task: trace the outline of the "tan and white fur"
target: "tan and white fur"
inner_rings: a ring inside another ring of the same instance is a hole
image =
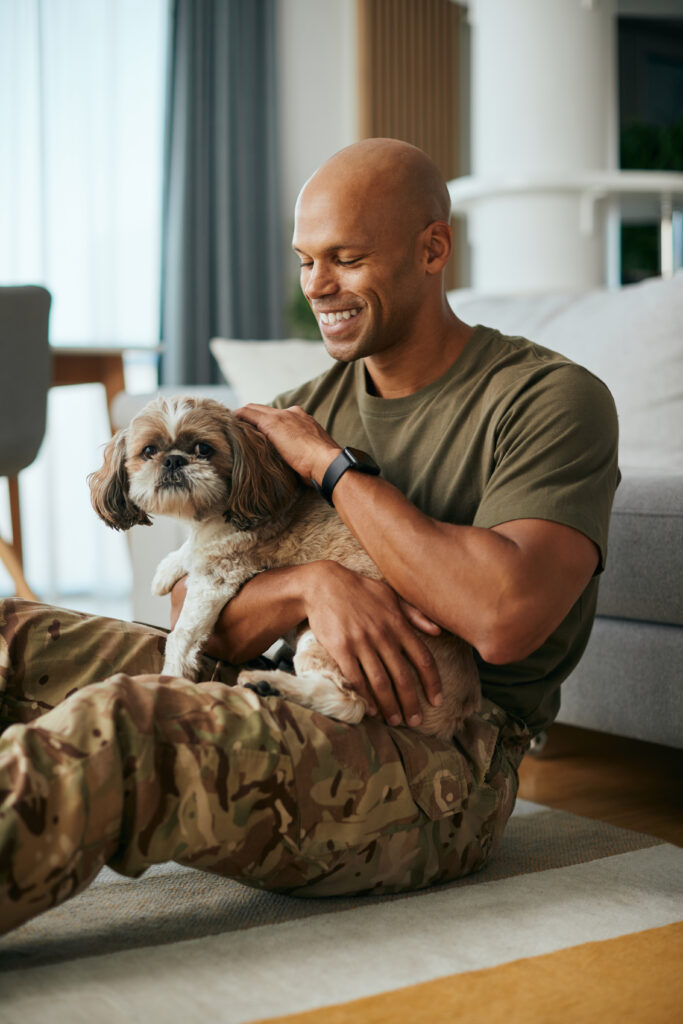
[[[227,407],[208,399],[158,397],[112,438],[105,451],[103,467],[89,477],[93,508],[110,527],[125,530],[137,524],[151,524],[150,515],[174,516],[189,521],[192,530],[184,545],[161,561],[151,586],[156,595],[168,594],[180,577],[187,576],[187,594],[178,620],[167,641],[163,674],[196,679],[200,654],[224,606],[257,572],[329,558],[365,576],[382,580],[381,573],[333,509],[311,489],[305,487],[263,434],[231,413]],[[281,671],[242,671],[237,683],[266,682],[289,699],[346,722],[359,722],[367,711],[365,701],[344,679],[337,665],[304,622],[289,640],[294,649],[295,676]],[[443,685],[443,704],[437,709],[421,697],[422,722],[418,731],[449,738],[480,705],[480,684],[470,646],[450,633],[435,637],[420,634],[436,659]]]

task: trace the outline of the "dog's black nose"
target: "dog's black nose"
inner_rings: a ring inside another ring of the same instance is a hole
[[[187,464],[188,460],[185,456],[177,454],[171,454],[166,457],[164,461],[164,468],[173,471]]]

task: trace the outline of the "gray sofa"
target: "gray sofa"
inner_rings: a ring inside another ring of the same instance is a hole
[[[461,289],[448,295],[453,307],[466,322],[487,324],[562,352],[595,372],[613,391],[620,419],[620,462],[622,474],[611,521],[607,566],[601,581],[597,619],[583,660],[563,686],[560,722],[683,748],[683,271],[669,281],[656,279],[615,291],[597,290],[590,293],[516,296],[481,296]],[[328,359],[321,343],[258,343],[215,339],[211,346],[231,389],[215,392],[225,402],[262,401],[322,371]],[[168,624],[167,599],[151,598],[148,587],[156,564],[162,555],[183,540],[182,527],[166,521],[150,529],[137,527],[129,534],[134,568],[134,616],[143,621]],[[117,418],[125,423],[140,401],[121,395],[117,408]]]
[[[683,748],[683,475],[642,475],[626,470],[615,500],[610,527],[608,563],[600,584],[597,618],[584,657],[562,688],[561,722]]]

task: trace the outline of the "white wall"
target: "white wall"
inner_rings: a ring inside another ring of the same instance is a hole
[[[300,188],[321,163],[339,149],[358,140],[357,44],[356,7],[354,0],[278,0],[278,27],[280,62],[280,121],[282,164],[282,199],[287,248],[290,244],[294,205]],[[292,277],[296,277],[296,260],[291,256]]]

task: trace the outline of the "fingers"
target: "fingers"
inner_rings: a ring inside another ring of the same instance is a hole
[[[238,418],[246,421],[259,428],[263,422],[268,420],[268,413],[274,411],[272,407],[254,403],[249,404],[234,410],[234,415]]]
[[[299,406],[293,406],[286,409],[275,409],[269,406],[250,404],[234,411],[236,417],[249,423],[265,434],[288,464],[306,481],[310,481],[316,468],[322,463],[326,467],[340,448],[315,420]]]
[[[440,635],[441,631],[441,627],[416,607],[403,599],[399,599],[402,612],[411,624],[416,628],[425,633],[435,636]]]
[[[419,636],[411,632],[405,635],[403,649],[410,665],[414,671],[429,703],[436,707],[443,703],[442,684],[438,669],[432,653]]]
[[[418,718],[409,724],[420,724],[420,707],[416,691],[417,683],[415,671],[402,655],[400,649],[385,639],[381,642],[379,636],[357,635],[352,638],[347,636],[339,640],[330,651],[346,681],[365,700],[369,714],[376,714],[378,710],[390,725],[399,725],[403,721]]]
[[[353,689],[357,693],[364,699],[367,709],[367,713],[373,716],[377,715],[378,711],[377,703],[370,687],[364,671],[355,657],[351,656],[338,655],[335,659],[345,679]]]
[[[442,702],[442,685],[436,664],[430,651],[412,631],[408,630],[401,645],[377,637],[369,644],[355,646],[355,656],[338,656],[338,664],[345,677],[368,704],[376,706],[389,725],[396,726],[404,722],[410,726],[418,726],[423,719],[417,689],[422,688],[429,702],[438,707]]]
[[[371,685],[381,712],[389,725],[396,726],[403,722],[412,726],[419,725],[422,719],[417,693],[415,673],[409,663],[402,657],[391,652],[386,655],[386,667],[378,660],[377,667],[373,666]]]
[[[316,574],[305,601],[306,616],[316,638],[335,660],[348,683],[367,703],[376,706],[386,721],[393,725],[405,722],[412,726],[420,724],[423,696],[436,707],[441,703],[441,682],[435,661],[421,634],[416,631],[416,626],[425,626],[424,632],[438,634],[440,628],[416,608],[401,601],[387,583],[362,576],[335,563],[324,561],[316,564]]]

